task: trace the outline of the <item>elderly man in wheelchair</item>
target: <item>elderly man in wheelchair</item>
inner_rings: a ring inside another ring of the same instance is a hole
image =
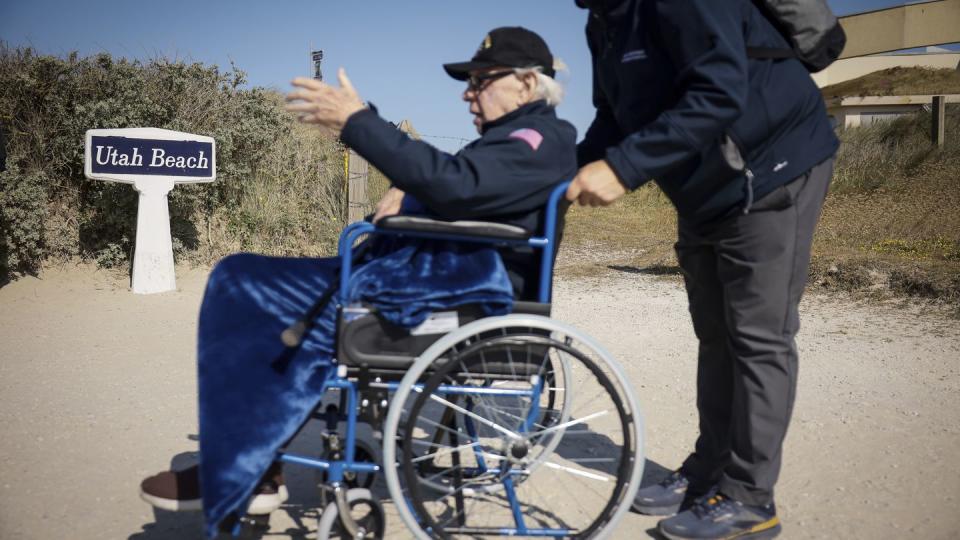
[[[198,355],[201,464],[188,470],[164,472],[143,481],[140,496],[155,506],[169,510],[203,509],[208,536],[231,527],[237,535],[247,515],[267,515],[286,500],[281,463],[323,470],[330,503],[322,510],[318,536],[383,537],[386,529],[384,509],[368,488],[381,472],[400,520],[416,537],[495,536],[605,537],[629,507],[642,474],[642,423],[636,399],[617,363],[592,338],[549,318],[552,269],[559,237],[565,181],[575,174],[575,129],[554,114],[562,93],[554,78],[554,59],[540,36],[513,26],[490,31],[471,61],[443,66],[451,77],[469,82],[464,94],[480,136],[454,156],[409,138],[364,105],[341,69],[339,89],[310,79],[296,79],[287,106],[305,121],[338,131],[343,141],[391,178],[394,185],[378,206],[374,221],[351,224],[341,234],[338,257],[329,259],[279,258],[244,254],[227,257],[211,273],[200,314]],[[302,456],[284,448],[311,418],[326,422],[323,456]],[[357,423],[369,422],[382,441],[380,461],[357,442]]]

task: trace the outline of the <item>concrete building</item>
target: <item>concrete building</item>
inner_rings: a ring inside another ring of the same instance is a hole
[[[814,82],[821,88],[857,78],[874,72],[897,67],[924,67],[938,69],[950,68],[956,70],[960,70],[960,52],[953,52],[931,46],[925,53],[896,54],[885,54],[839,59],[824,70],[813,75]]]
[[[954,68],[935,68],[910,66],[889,68],[873,72],[821,88],[829,114],[839,128],[866,126],[879,121],[888,121],[905,114],[911,114],[930,107],[935,95],[943,95],[948,106],[960,103],[960,71]],[[920,59],[925,55],[913,55]]]
[[[840,22],[846,32],[848,39],[841,58],[848,58],[923,47],[960,42],[960,0],[932,0],[934,1],[917,2],[841,17]]]
[[[844,128],[867,126],[879,121],[889,121],[906,114],[912,114],[931,106],[933,95],[903,95],[899,96],[867,96],[839,97],[826,100],[828,113],[835,125]],[[948,94],[945,101],[948,105],[960,103],[960,94]]]
[[[893,118],[930,106],[933,95],[946,95],[947,104],[960,103],[960,52],[930,46],[960,41],[960,0],[936,0],[902,5],[843,17],[839,19],[849,39],[840,59],[825,70],[812,76],[824,93],[829,113],[839,127],[855,127]],[[889,53],[918,47],[928,47],[924,53]]]

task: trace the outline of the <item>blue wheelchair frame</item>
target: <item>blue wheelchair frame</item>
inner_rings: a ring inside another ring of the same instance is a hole
[[[353,248],[360,237],[371,234],[415,237],[480,243],[501,246],[528,246],[542,251],[537,302],[550,303],[559,203],[571,182],[564,182],[552,190],[546,207],[544,235],[525,238],[507,238],[464,235],[379,227],[369,222],[355,222],[344,228],[339,239],[338,252],[341,262],[340,297],[347,298]],[[345,422],[345,444],[342,460],[318,459],[279,451],[277,461],[319,469],[326,472],[328,484],[336,489],[344,482],[346,473],[376,473],[381,471],[381,465],[356,460],[359,387],[358,382],[348,379],[346,366],[340,365],[325,384],[323,389],[338,389],[345,394],[345,411],[340,411],[339,421]],[[543,381],[539,380],[530,391],[468,386],[441,385],[435,393],[446,395],[493,395],[530,397],[533,404],[528,418],[522,423],[519,432],[529,431],[540,413],[539,404]],[[553,537],[567,536],[575,532],[568,529],[532,529],[526,527],[521,509],[514,490],[513,473],[503,474],[504,491],[510,505],[516,526],[498,531],[505,536],[519,535]],[[500,473],[500,467],[487,467],[482,455],[477,449],[478,472]],[[400,382],[378,382],[369,384],[392,393],[399,387]],[[465,424],[470,437],[477,438],[476,427],[469,415]],[[234,534],[239,533],[239,523]]]

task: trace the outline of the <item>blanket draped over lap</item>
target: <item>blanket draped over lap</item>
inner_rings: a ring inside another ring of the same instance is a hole
[[[379,240],[357,264],[349,284],[349,299],[334,295],[299,348],[286,349],[279,338],[282,331],[305,314],[336,277],[339,270],[339,258],[283,258],[244,254],[233,255],[221,260],[210,274],[200,312],[198,347],[200,470],[205,523],[208,536],[215,536],[220,522],[245,504],[281,446],[295,434],[321,399],[325,382],[333,374],[337,304],[364,302],[378,309],[387,320],[408,328],[423,322],[432,310],[472,303],[481,304],[489,315],[510,313],[514,295],[502,261],[494,249],[477,245],[429,240]]]

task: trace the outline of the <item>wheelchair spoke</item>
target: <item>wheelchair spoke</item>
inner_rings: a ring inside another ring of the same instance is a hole
[[[504,419],[499,413],[496,407],[491,407],[486,397],[481,395],[471,396],[479,405],[484,407],[498,422],[505,423]],[[486,358],[485,354],[482,350],[479,355],[483,372],[483,375],[477,374],[475,377],[480,380],[486,380],[489,372],[488,366],[486,362]],[[491,387],[496,386],[498,382],[502,384],[515,384],[515,381],[492,381],[490,384]],[[464,364],[463,368],[467,374],[473,376],[468,365]]]
[[[578,464],[583,463],[612,463],[617,460],[614,458],[568,458],[567,460]]]
[[[481,444],[478,440],[477,442],[470,443],[454,447],[444,446],[438,451],[422,455],[412,459],[411,461],[415,463],[442,456],[455,452],[475,447]]]
[[[430,419],[423,417],[417,418],[417,421],[426,423],[431,426],[451,434],[457,435],[461,435],[461,433],[457,431]],[[430,444],[437,444],[431,442]]]
[[[502,410],[501,414],[510,418],[521,422],[525,421],[525,418],[522,417],[515,414],[506,412],[506,410],[519,410],[523,411],[529,409],[529,407],[502,407],[502,406],[498,408]],[[539,428],[542,430],[546,430],[547,426],[537,422],[533,422],[533,427]],[[544,433],[544,431],[539,431],[531,434],[534,436],[538,436]]]
[[[576,475],[595,480],[606,482],[610,480],[609,478],[596,474],[570,467],[557,464],[552,462],[546,461],[543,465],[556,470],[561,470]]]
[[[474,485],[483,483],[488,480],[497,478],[497,475],[493,473],[484,473],[465,482],[464,482],[456,489],[446,492],[439,497],[433,500],[434,504],[457,494]]]
[[[460,465],[455,465],[455,466],[442,470],[427,477],[420,479],[424,482],[431,482],[439,478],[450,474],[455,471],[462,470],[464,466]],[[406,489],[404,491],[408,493],[409,489]]]
[[[530,438],[534,436],[541,436],[545,434],[565,429],[572,426],[588,422],[589,420],[606,415],[610,411],[604,410],[605,411],[600,411],[584,417],[559,424],[543,430],[526,435],[526,438]]]
[[[429,398],[434,401],[442,404],[454,410],[472,418],[477,421],[502,433],[514,439],[519,440],[523,438],[522,436],[492,421],[482,417],[441,397],[434,394],[430,394]]]

